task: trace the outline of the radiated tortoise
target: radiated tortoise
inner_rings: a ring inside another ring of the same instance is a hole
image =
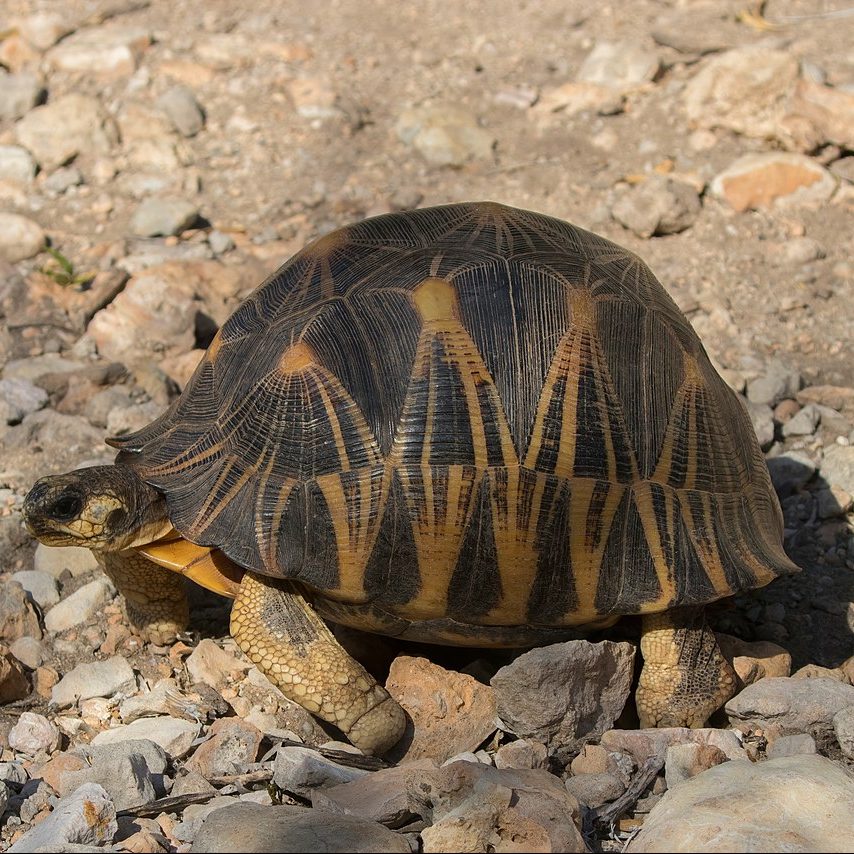
[[[222,327],[181,395],[160,419],[135,434],[109,440],[120,451],[114,464],[41,479],[27,496],[24,511],[29,528],[42,543],[91,547],[125,598],[128,620],[146,637],[163,643],[184,627],[189,614],[181,573],[234,599],[230,629],[239,646],[290,698],[340,729],[365,751],[382,753],[398,741],[406,722],[400,706],[337,642],[324,620],[379,633],[451,645],[522,646],[556,641],[585,627],[606,627],[623,615],[643,615],[641,649],[645,661],[636,697],[642,725],[701,725],[733,692],[734,678],[702,616],[702,605],[797,570],[783,552],[781,512],[745,409],[714,369],[689,323],[641,259],[613,243],[553,218],[492,203],[470,203],[379,216],[331,233],[306,247],[253,292]]]

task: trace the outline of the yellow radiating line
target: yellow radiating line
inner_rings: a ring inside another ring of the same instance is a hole
[[[691,537],[700,561],[716,592],[723,596],[730,594],[732,590],[728,581],[714,534],[713,528],[707,537]],[[706,491],[694,493],[699,495],[702,504],[703,524],[711,526],[713,518],[712,495]],[[682,516],[688,531],[695,530],[695,523],[688,498],[680,490],[679,495],[682,508]]]
[[[263,503],[266,490],[275,462],[275,454],[271,454],[268,462],[261,477],[256,497],[255,529],[256,543],[264,565],[271,574],[277,573],[278,569],[274,561],[274,554],[271,558],[270,549],[271,543],[275,542],[275,531],[264,531],[261,523],[265,516],[264,512]]]
[[[270,534],[265,565],[274,569],[277,573],[282,569],[278,565],[276,558],[276,553],[278,542],[278,536],[281,520],[292,492],[298,484],[296,478],[288,477],[284,482],[278,493],[272,517]]]
[[[604,553],[617,510],[627,487],[617,484],[611,484],[601,510],[601,534],[597,544],[588,543],[586,533],[592,510],[591,505],[597,481],[591,478],[576,478],[571,481],[569,511],[568,516],[571,565],[578,597],[578,605],[572,612],[580,618],[592,618],[598,616],[595,606],[595,600]]]
[[[653,505],[651,485],[649,481],[642,481],[633,485],[633,496],[635,501],[661,590],[660,596],[656,599],[642,604],[640,609],[641,613],[654,613],[664,609],[674,601],[676,592],[675,583],[675,567],[669,566],[665,556],[656,520],[657,516]],[[663,489],[666,511],[666,526],[671,535],[671,539],[675,540],[673,524],[673,493],[670,488]]]
[[[317,384],[318,389],[323,402],[323,409],[329,420],[330,427],[333,433],[335,446],[338,453],[341,471],[350,471],[350,463],[339,419],[323,381],[323,372],[315,369],[311,373]]]

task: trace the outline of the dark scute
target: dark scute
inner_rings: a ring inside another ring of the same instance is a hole
[[[560,444],[563,426],[563,411],[568,384],[568,378],[562,375],[556,377],[543,423],[543,434],[536,462],[537,470],[548,473],[553,473],[558,465]]]
[[[649,547],[631,489],[626,489],[611,524],[603,556],[595,600],[595,607],[600,614],[635,614],[643,602],[655,599],[662,593]]]
[[[336,539],[332,519],[324,497],[318,485],[314,482],[296,486],[292,491],[284,511],[278,533],[276,556],[283,577],[299,579],[319,590],[334,589],[339,582]]]
[[[538,552],[537,573],[527,602],[527,617],[529,622],[536,625],[556,624],[562,616],[577,606],[578,601],[571,561],[570,538],[578,534],[572,531],[569,510],[571,481],[549,476],[544,490],[535,541]]]
[[[575,456],[573,474],[577,477],[607,480],[610,475],[606,450],[606,433],[609,427],[603,418],[605,407],[598,394],[596,372],[590,356],[589,340],[583,350],[582,363],[577,378],[577,394]]]
[[[685,524],[678,494],[658,484],[651,484],[652,501],[655,512],[655,519],[665,560],[676,580],[676,592],[675,601],[680,605],[702,604],[714,600],[718,596],[699,558],[691,536]],[[672,502],[673,530],[667,526],[667,498]]]
[[[607,301],[597,306],[598,340],[605,357],[609,376],[614,386],[641,478],[649,478],[654,471],[660,455],[678,388],[683,378],[682,353],[661,317],[639,305],[623,301]]]
[[[471,418],[459,366],[450,360],[441,337],[437,336],[431,343],[430,381],[436,389],[430,437],[430,465],[435,466],[459,464],[473,464],[475,460]]]
[[[497,605],[502,595],[501,583],[493,527],[490,480],[488,472],[480,483],[469,523],[463,536],[458,561],[451,578],[448,590],[448,616],[464,621],[484,615]]]
[[[509,462],[504,459],[501,438],[500,426],[505,419],[504,413],[499,400],[492,384],[484,381],[476,381],[476,389],[481,418],[484,428],[488,466],[501,466]]]
[[[413,522],[399,476],[395,471],[374,546],[366,567],[364,582],[364,589],[370,601],[380,604],[404,604],[416,596],[420,587],[419,561],[413,531]]]

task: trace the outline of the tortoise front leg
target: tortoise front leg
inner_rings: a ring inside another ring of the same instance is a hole
[[[736,675],[720,651],[714,634],[704,619],[703,608],[681,608],[643,617],[641,647],[644,663],[636,693],[636,703],[642,727],[686,726],[695,728],[704,727],[710,715],[735,694]]]
[[[105,572],[125,599],[125,613],[132,628],[145,640],[160,645],[171,643],[178,633],[186,629],[189,619],[189,610],[184,578],[164,569],[133,550],[101,553],[100,559]]]
[[[246,572],[231,613],[231,634],[241,648],[282,691],[287,697],[315,715],[341,729],[353,744],[367,753],[383,754],[398,742],[405,728],[405,715],[401,707],[340,645],[294,583]]]

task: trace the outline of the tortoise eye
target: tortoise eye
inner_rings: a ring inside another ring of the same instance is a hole
[[[51,516],[58,521],[69,521],[76,517],[80,513],[83,508],[83,500],[78,494],[66,492],[58,498],[51,508]]]

